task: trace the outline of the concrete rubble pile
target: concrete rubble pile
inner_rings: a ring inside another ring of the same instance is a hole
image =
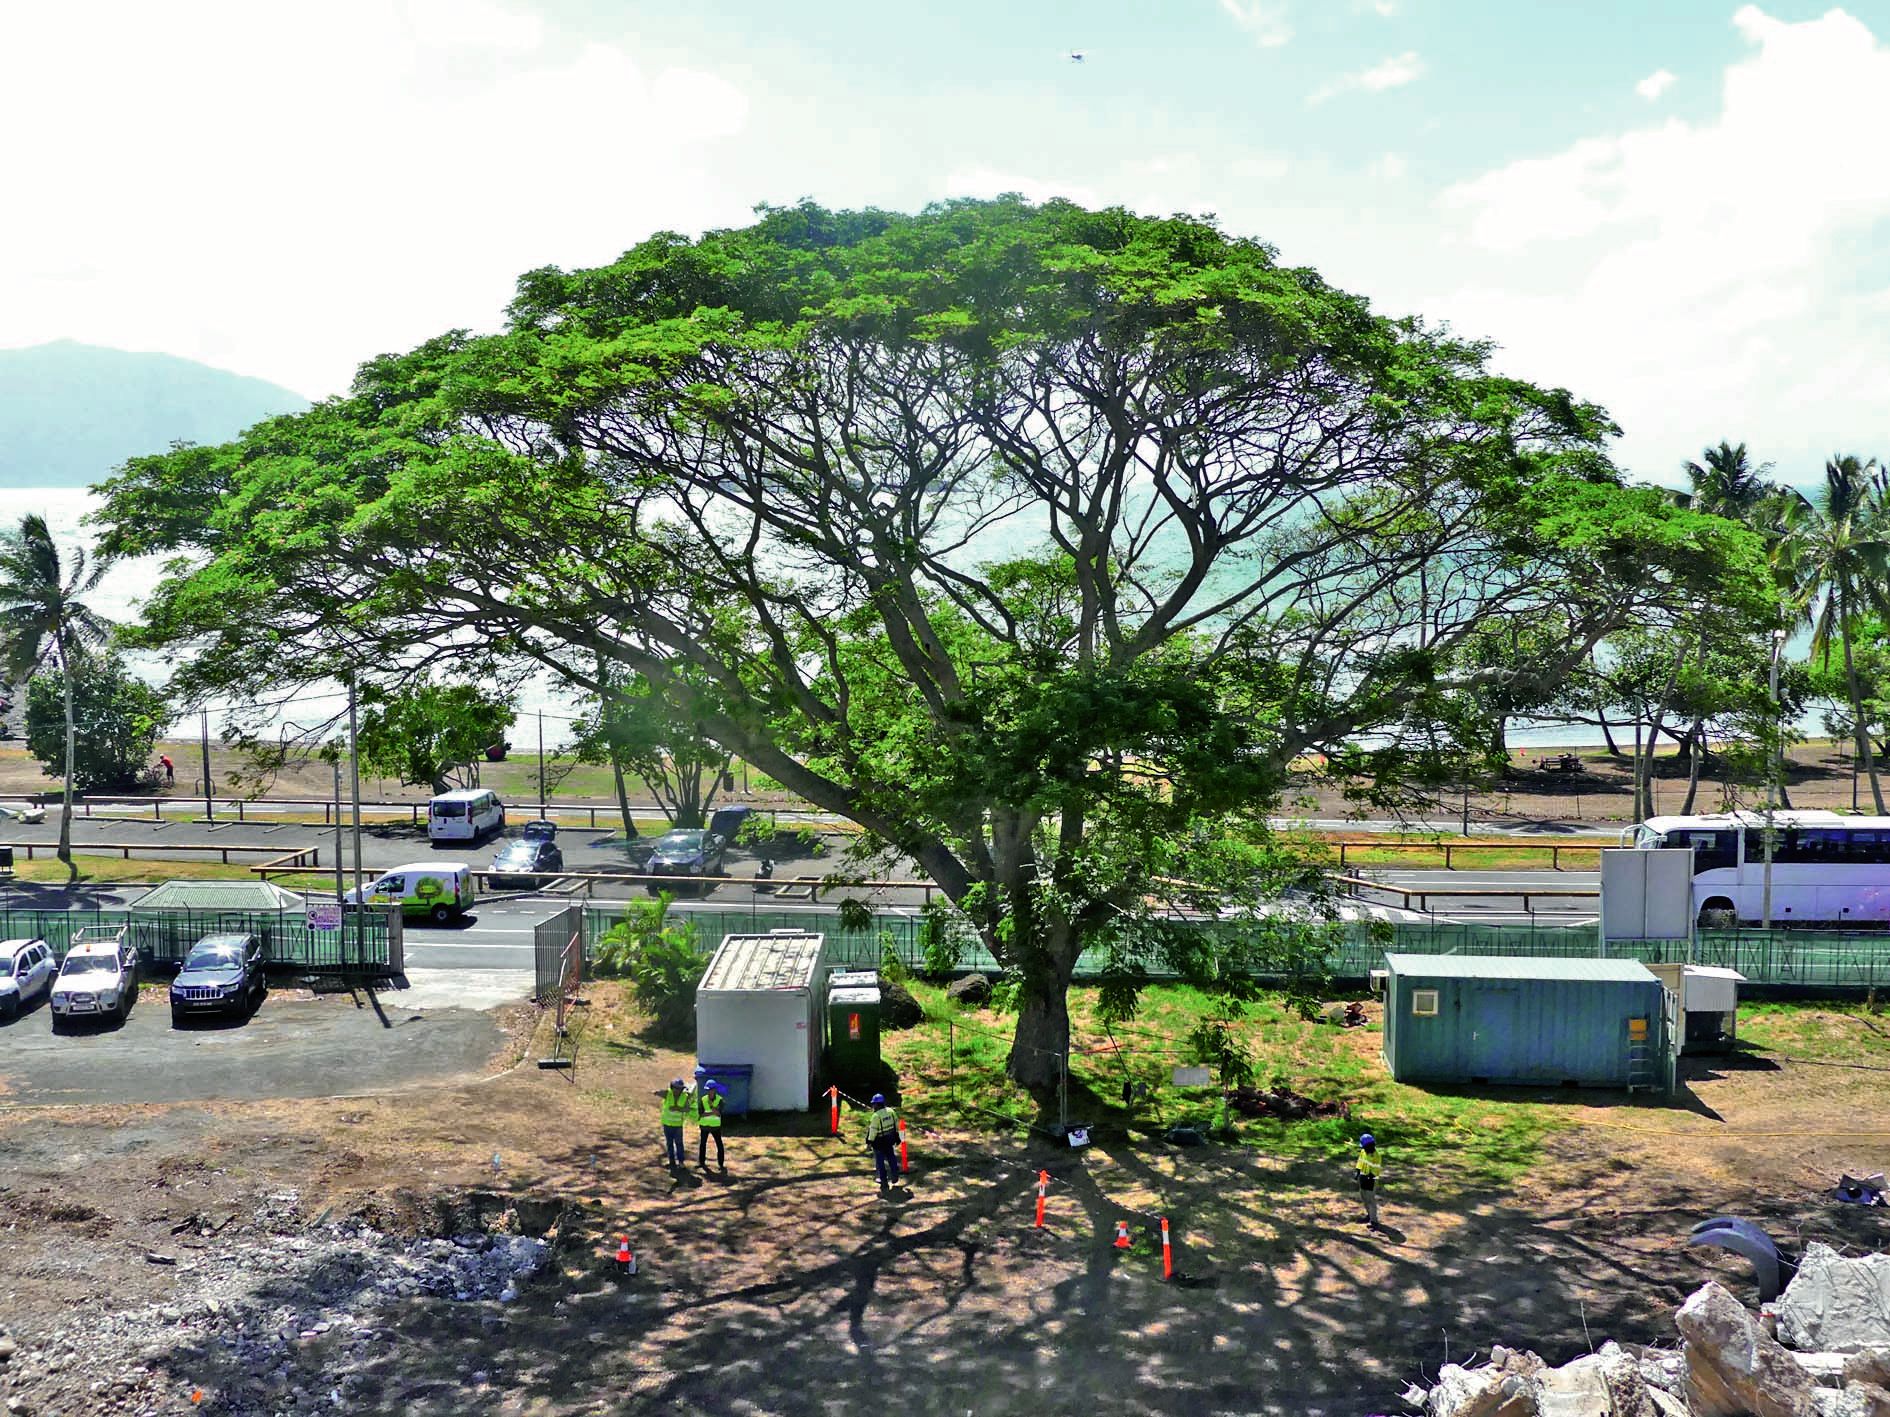
[[[1405,1394],[1406,1404],[1428,1417],[1890,1417],[1890,1254],[1848,1259],[1826,1245],[1813,1243],[1777,1304],[1756,1315],[1722,1286],[1709,1282],[1688,1298],[1675,1315],[1680,1347],[1631,1349],[1612,1342],[1557,1368],[1532,1353],[1496,1346],[1485,1365],[1445,1365],[1429,1390],[1413,1385]]]

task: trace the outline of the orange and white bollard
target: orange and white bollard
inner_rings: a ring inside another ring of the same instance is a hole
[[[1045,1203],[1049,1179],[1047,1170],[1040,1170],[1037,1192],[1035,1219],[1035,1228],[1044,1228]]]
[[[1116,1223],[1116,1236],[1114,1242],[1114,1247],[1120,1249],[1130,1249],[1132,1242],[1129,1235],[1127,1221],[1119,1219]]]
[[[1163,1258],[1163,1277],[1165,1281],[1172,1279],[1173,1273],[1172,1254],[1168,1219],[1164,1216],[1160,1221]]]
[[[902,1117],[898,1122],[898,1127],[901,1167],[901,1174],[909,1173],[909,1161],[906,1138],[906,1122]]]
[[[629,1247],[627,1237],[620,1235],[618,1239],[616,1258],[617,1273],[622,1277],[634,1275],[636,1271],[634,1256]]]
[[[840,1116],[838,1086],[832,1086],[829,1090],[831,1108],[830,1115],[830,1131],[833,1136],[839,1136],[839,1120]]]

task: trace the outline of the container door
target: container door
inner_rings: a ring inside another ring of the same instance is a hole
[[[1493,988],[1485,987],[1463,991],[1464,1015],[1468,1036],[1465,1041],[1467,1060],[1462,1070],[1469,1078],[1497,1080],[1516,1077],[1519,1056],[1520,991],[1516,988]]]

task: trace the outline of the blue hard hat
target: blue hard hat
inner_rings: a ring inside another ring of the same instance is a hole
[[[876,1106],[882,1106],[885,1102],[885,1098],[883,1094],[875,1093],[870,1100],[870,1105]]]
[[[1369,1149],[1375,1146],[1375,1139],[1372,1134],[1366,1133],[1359,1137],[1358,1145],[1362,1148]]]
[[[677,1077],[672,1079],[671,1087],[675,1088],[682,1088],[686,1085],[683,1077]]]

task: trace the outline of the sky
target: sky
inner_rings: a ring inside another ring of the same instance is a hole
[[[602,263],[651,233],[741,225],[759,202],[916,209],[943,197],[1014,191],[1162,213],[1208,214],[1394,314],[1416,314],[1496,345],[1496,367],[1603,403],[1625,429],[1616,456],[1633,475],[1670,483],[1706,443],[1744,440],[1786,480],[1809,482],[1832,451],[1890,454],[1890,0],[1846,6],[1706,0],[1064,0],[782,4],[777,0],[269,0],[0,5],[0,346],[64,339],[183,355],[319,397],[344,390],[358,362],[452,328],[495,329],[521,271]]]

